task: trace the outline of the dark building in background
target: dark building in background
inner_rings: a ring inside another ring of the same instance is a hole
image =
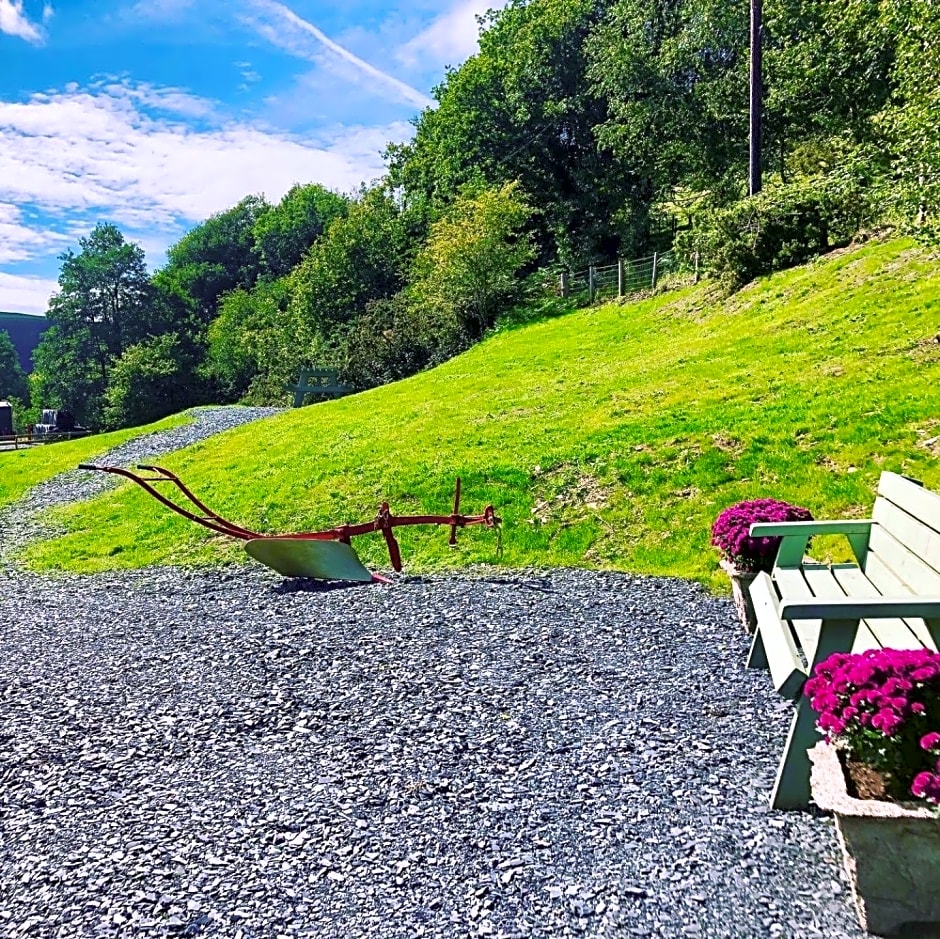
[[[21,366],[28,375],[32,370],[31,353],[36,347],[43,332],[50,326],[45,316],[0,312],[0,329],[8,332],[18,355]]]

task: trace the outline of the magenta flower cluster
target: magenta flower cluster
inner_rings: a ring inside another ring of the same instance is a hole
[[[739,570],[752,572],[772,569],[781,537],[751,537],[749,533],[750,526],[756,522],[812,521],[813,517],[809,510],[774,499],[766,498],[740,502],[722,511],[713,524],[711,541]]]
[[[888,776],[892,794],[901,799],[910,795],[940,806],[940,654],[925,649],[913,650],[876,649],[856,654],[836,653],[817,666],[803,689],[818,717],[817,726],[825,735],[828,742],[841,746],[852,759],[868,764]]]

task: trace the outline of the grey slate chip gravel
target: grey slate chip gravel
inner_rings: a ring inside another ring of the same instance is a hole
[[[283,580],[260,566],[197,572],[167,569],[86,577],[36,575],[0,567],[0,937],[371,937],[827,937],[859,937],[829,820],[809,813],[774,813],[765,806],[790,715],[763,673],[744,670],[747,646],[730,603],[686,582],[582,571],[472,572],[466,576],[398,577],[392,586],[339,587]]]

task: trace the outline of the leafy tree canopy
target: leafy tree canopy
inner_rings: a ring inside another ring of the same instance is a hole
[[[347,199],[316,184],[293,186],[277,206],[260,215],[253,228],[253,235],[256,253],[260,256],[266,274],[276,278],[287,274],[299,263],[307,249],[323,234],[333,220],[344,216],[348,207]]]
[[[262,197],[253,195],[245,198],[232,208],[213,216],[189,232],[168,250],[168,263],[156,277],[157,284],[165,293],[178,299],[184,307],[188,305],[197,322],[207,326],[216,315],[218,300],[227,291],[238,288],[251,288],[263,270],[261,259],[255,249],[255,227],[272,208]]]
[[[18,356],[9,333],[5,330],[0,330],[0,399],[9,399],[14,398],[27,404],[29,400],[29,394],[27,378],[20,364]]]
[[[37,402],[43,406],[68,409],[79,420],[96,427],[101,419],[100,402],[108,383],[111,366],[127,347],[163,329],[163,322],[154,303],[155,294],[147,274],[143,251],[139,246],[127,243],[117,226],[101,222],[88,237],[79,239],[80,250],[77,254],[69,250],[60,256],[59,291],[51,298],[47,315],[52,327],[45,332],[34,355],[36,369],[33,381]]]

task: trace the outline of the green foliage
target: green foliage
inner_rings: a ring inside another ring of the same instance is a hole
[[[293,186],[277,206],[260,215],[253,228],[255,248],[263,263],[266,275],[276,278],[286,275],[300,262],[305,252],[324,232],[334,220],[346,214],[349,200],[316,184]]]
[[[29,389],[26,376],[20,364],[18,356],[9,333],[5,330],[0,330],[0,399],[9,399],[14,398],[24,402],[29,402]]]
[[[201,397],[193,360],[187,354],[184,343],[175,334],[164,334],[130,346],[114,363],[105,397],[103,422],[106,427],[117,428],[143,425],[175,413],[189,406]]]
[[[411,248],[399,209],[389,194],[381,189],[370,189],[351,205],[347,215],[334,220],[326,232],[310,249],[290,278],[290,311],[296,334],[294,339],[302,348],[310,346],[317,337],[323,341],[365,312],[370,302],[391,297],[402,288]]]
[[[756,196],[702,213],[696,221],[696,227],[680,236],[676,247],[687,256],[698,250],[704,268],[715,273],[727,288],[735,289],[761,275],[794,266],[847,243],[869,217],[864,191],[849,180],[838,177],[810,180],[768,188]]]
[[[495,321],[496,317],[518,294],[521,283],[518,276],[522,268],[534,259],[536,251],[525,228],[533,213],[515,181],[496,188],[464,187],[443,217],[432,225],[429,238],[416,257],[410,291],[418,305],[428,308],[443,324],[451,324],[457,334],[477,341]]]
[[[168,250],[168,263],[155,278],[158,284],[167,294],[180,298],[189,305],[197,323],[205,327],[216,316],[218,300],[224,293],[237,288],[251,288],[262,271],[262,262],[255,248],[255,228],[272,208],[261,196],[248,196],[231,209],[218,213],[189,232]]]
[[[495,188],[517,179],[532,201],[543,211],[531,221],[542,261],[559,256],[567,263],[581,263],[614,254],[619,240],[609,221],[636,184],[628,166],[597,142],[593,128],[605,119],[608,103],[592,89],[587,74],[586,42],[601,6],[592,0],[511,0],[504,9],[486,15],[479,53],[448,74],[434,94],[440,106],[422,112],[412,143],[389,149],[391,183],[403,187],[406,206],[425,205],[431,219],[454,200],[464,185],[481,183]]]
[[[940,240],[940,80],[940,7],[932,0],[906,0],[891,9],[899,38],[899,51],[894,73],[897,92],[891,105],[884,114],[883,127],[893,147],[895,168],[898,178],[891,191],[896,206],[918,234],[934,241]]]
[[[492,335],[462,356],[399,383],[289,412],[206,441],[165,460],[207,504],[241,524],[268,532],[310,530],[371,516],[382,498],[399,514],[449,511],[455,475],[462,476],[464,510],[477,511],[490,501],[504,520],[502,562],[511,567],[563,565],[614,568],[637,573],[692,577],[724,590],[709,530],[720,509],[744,499],[772,497],[808,507],[817,518],[863,517],[869,512],[881,470],[903,472],[940,491],[940,465],[929,441],[937,436],[936,388],[940,379],[940,350],[932,340],[940,307],[940,271],[931,252],[906,240],[866,246],[770,277],[724,300],[707,284],[625,305],[591,308]],[[34,566],[85,570],[164,563],[212,563],[245,555],[169,512],[132,486],[65,514],[69,536],[36,547],[29,555]],[[400,533],[408,572],[496,561],[492,536],[468,529],[454,551],[441,529],[411,529]],[[383,539],[377,534],[354,542],[366,563],[387,567]]]
[[[154,291],[147,274],[143,251],[139,246],[126,243],[122,234],[114,225],[100,223],[88,237],[79,240],[81,250],[77,255],[70,250],[63,254],[58,293],[51,298],[47,315],[52,326],[44,334],[34,354],[35,370],[31,378],[34,400],[43,406],[67,409],[82,423],[96,428],[101,422],[101,401],[108,384],[111,365],[129,347],[162,328]]]
[[[220,305],[220,313],[209,329],[209,367],[225,399],[231,401],[246,398],[261,402],[278,402],[284,397],[284,384],[296,379],[306,352],[296,341],[296,333],[287,310],[290,295],[288,278],[259,282],[251,291],[237,290],[225,295]]]
[[[441,322],[430,314],[404,290],[391,298],[370,303],[365,314],[354,323],[346,336],[344,364],[341,371],[341,379],[356,388],[365,389],[389,383],[415,374],[434,362],[442,361],[462,350],[464,345],[453,329],[446,330]]]

